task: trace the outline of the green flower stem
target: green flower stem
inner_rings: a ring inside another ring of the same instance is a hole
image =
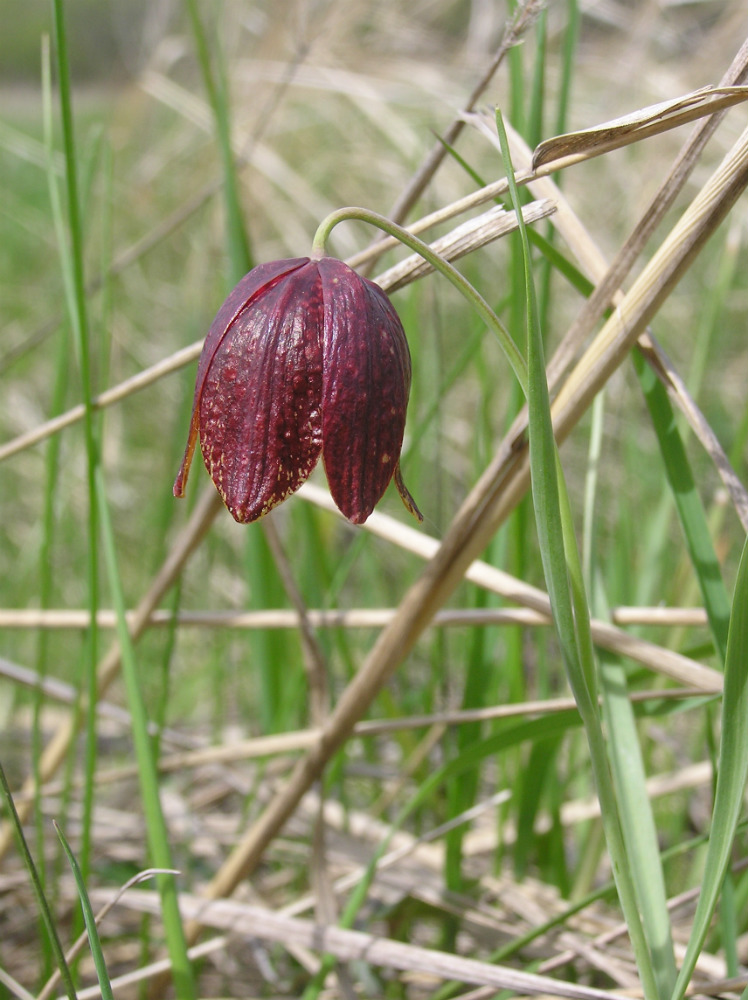
[[[378,213],[360,207],[347,207],[334,211],[320,224],[313,241],[312,256],[317,259],[326,256],[326,243],[334,227],[344,221],[354,220],[370,224],[398,240],[429,263],[433,268],[447,278],[462,294],[495,334],[526,396],[528,389],[528,379],[526,362],[506,329],[492,308],[466,278],[450,263],[433,250],[430,246],[405,229]]]

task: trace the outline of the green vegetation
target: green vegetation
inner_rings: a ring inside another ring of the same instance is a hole
[[[739,197],[748,172],[740,103],[692,153],[690,174],[672,165],[700,118],[553,172],[529,174],[528,145],[678,97],[727,72],[737,1],[702,23],[695,4],[651,9],[654,27],[607,24],[572,1],[543,10],[475,4],[184,4],[161,23],[134,6],[125,54],[88,3],[56,0],[51,10],[29,6],[0,117],[1,487],[0,762],[4,785],[0,853],[15,896],[0,912],[0,997],[51,995],[53,973],[71,996],[99,981],[106,995],[122,995],[123,977],[140,969],[144,991],[169,996],[163,960],[171,961],[177,996],[440,997],[486,988],[590,998],[637,986],[648,1000],[681,1000],[692,976],[713,983],[745,975],[748,883],[743,797],[748,761],[748,647],[746,249]],[[349,526],[328,502],[322,465],[297,495],[255,525],[234,524],[196,458],[185,501],[171,496],[190,417],[198,345],[227,292],[252,263],[309,254],[320,223],[327,248],[389,288],[410,342],[413,376],[401,469],[425,520],[416,527],[392,487],[364,527]],[[442,218],[415,231],[428,244],[489,208],[568,199],[568,206],[461,256],[459,290],[441,274],[397,281],[387,270],[412,252],[391,242],[372,249],[383,216],[407,227],[441,209]],[[653,224],[602,296],[607,268],[643,216]],[[132,886],[95,929],[94,913],[149,868],[156,888]],[[571,327],[579,336],[562,366],[556,352]],[[86,32],[105,39],[93,60]],[[459,201],[491,185],[467,211]]]

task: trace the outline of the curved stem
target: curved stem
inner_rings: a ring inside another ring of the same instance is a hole
[[[319,226],[313,241],[312,256],[318,259],[326,255],[326,243],[334,227],[343,221],[356,220],[372,225],[398,240],[425,260],[436,270],[447,278],[464,296],[496,336],[526,396],[528,386],[527,365],[523,357],[503,324],[489,304],[463,275],[450,263],[433,250],[430,246],[408,231],[380,214],[367,209],[356,207],[346,207],[331,213]]]

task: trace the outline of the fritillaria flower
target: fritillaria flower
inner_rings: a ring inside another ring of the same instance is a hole
[[[257,266],[240,281],[223,304],[211,326],[200,357],[188,442],[173,494],[182,497],[198,435],[205,465],[231,515],[243,524],[261,517],[301,487],[322,455],[332,497],[343,514],[354,523],[364,523],[393,477],[407,508],[421,518],[400,476],[399,465],[411,376],[410,355],[401,322],[384,291],[335,258],[281,260]]]

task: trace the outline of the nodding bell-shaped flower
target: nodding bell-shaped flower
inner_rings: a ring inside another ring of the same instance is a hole
[[[364,523],[393,477],[405,505],[420,521],[421,515],[401,479],[399,464],[411,377],[410,353],[400,319],[383,290],[338,260],[327,257],[281,260],[257,266],[240,281],[223,304],[211,326],[200,357],[189,435],[184,458],[174,485],[174,495],[182,497],[198,436],[207,469],[231,515],[242,524],[257,520],[296,491],[309,476],[322,454],[332,498],[343,514],[354,523]]]

